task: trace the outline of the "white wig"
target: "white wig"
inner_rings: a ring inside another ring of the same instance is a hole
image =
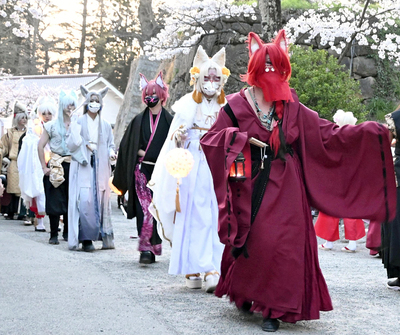
[[[225,81],[222,74],[222,70],[225,66],[225,48],[220,49],[211,59],[200,45],[199,47],[193,61],[193,67],[197,67],[200,71],[199,76],[195,82],[194,89],[199,92],[201,92],[204,81],[204,76],[208,76],[209,69],[216,69],[217,74],[221,79],[221,84],[217,92],[218,97],[220,95]]]
[[[63,112],[65,108],[72,104],[72,105],[77,106],[77,97],[76,93],[72,90],[68,91],[61,90],[59,97],[58,112],[57,118],[55,122],[55,127],[56,131],[60,134],[62,139],[63,139],[61,144],[64,151],[64,152],[68,152],[65,141],[66,130],[64,124],[64,114]]]
[[[24,117],[28,120],[28,116],[26,112],[25,111],[21,111],[15,114],[14,115],[12,122],[12,127],[17,128],[18,126],[19,121]]]
[[[39,117],[42,118],[43,113],[46,112],[46,111],[51,113],[54,119],[58,118],[57,117],[57,108],[55,99],[54,99],[50,97],[43,97],[39,99],[38,100],[38,105],[36,110]]]

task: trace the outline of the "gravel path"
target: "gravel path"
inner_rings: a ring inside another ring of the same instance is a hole
[[[185,288],[183,276],[168,276],[169,245],[164,243],[163,255],[157,258],[157,263],[149,266],[138,265],[137,239],[128,238],[136,234],[135,221],[126,219],[116,207],[116,199],[114,194],[113,205],[113,217],[116,250],[97,250],[91,253],[69,251],[65,241],[56,246],[48,245],[48,233],[33,232],[33,227],[23,226],[21,221],[7,221],[0,217],[0,334],[138,334],[142,335],[163,334],[227,334],[232,335],[263,334],[260,327],[262,319],[258,313],[252,316],[242,315],[226,298],[219,299],[203,290],[190,290]],[[320,265],[328,285],[335,310],[321,314],[320,320],[299,322],[295,324],[281,323],[279,334],[400,334],[400,293],[386,288],[386,273],[379,259],[370,256],[363,239],[358,245],[358,250],[355,254],[341,253],[340,248],[346,245],[344,241],[336,242],[333,251],[319,251]],[[95,242],[96,248],[101,248],[101,243]]]

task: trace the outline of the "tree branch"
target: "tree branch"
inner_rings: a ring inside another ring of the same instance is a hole
[[[351,38],[342,52],[338,60],[338,64],[340,64],[346,54],[350,48],[353,41],[356,36],[357,36],[358,32],[354,32],[351,36]],[[360,28],[364,22],[365,14],[370,2],[370,0],[366,0],[366,1],[360,20],[358,26],[358,28]]]

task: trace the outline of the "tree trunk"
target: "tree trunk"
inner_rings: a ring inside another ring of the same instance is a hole
[[[281,0],[258,0],[258,5],[261,15],[261,23],[263,32],[261,38],[266,42],[271,42],[276,33],[282,28],[281,5]]]
[[[152,8],[152,0],[140,0],[138,11],[138,16],[140,24],[142,37],[138,41],[143,50],[144,45],[144,41],[148,40],[156,34],[158,29],[158,25],[154,18],[154,14]]]
[[[83,0],[83,7],[82,18],[83,16],[82,25],[82,33],[81,38],[80,51],[78,63],[79,67],[78,69],[78,73],[83,73],[84,57],[85,50],[86,34],[86,30],[87,8],[87,4],[88,0]]]
[[[123,103],[120,108],[114,128],[114,139],[116,147],[118,148],[127,126],[134,116],[135,116],[143,110],[144,106],[141,99],[141,92],[139,88],[139,73],[144,74],[149,81],[154,78],[157,73],[161,62],[159,61],[151,61],[144,55],[140,56],[132,62],[128,83],[125,93]],[[138,11],[138,16],[142,33],[138,39],[139,44],[143,50],[145,41],[156,35],[160,28],[155,20],[152,8],[152,0],[140,0]]]
[[[144,74],[149,81],[156,76],[160,63],[159,61],[150,61],[146,56],[141,56],[132,62],[131,67],[128,84],[125,92],[124,99],[119,111],[114,128],[114,140],[116,148],[118,148],[126,128],[133,118],[143,110],[145,106],[142,102],[142,94],[139,85],[139,73]]]
[[[33,26],[34,28],[33,33],[32,52],[32,67],[36,70],[34,70],[36,74],[37,71],[37,67],[36,69],[37,63],[37,52],[38,36],[39,20],[34,18],[33,19]]]

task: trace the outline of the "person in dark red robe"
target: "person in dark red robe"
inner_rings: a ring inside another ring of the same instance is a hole
[[[395,217],[396,193],[388,129],[382,125],[372,122],[340,127],[329,121],[319,118],[318,114],[300,103],[295,91],[290,89],[288,82],[291,72],[284,30],[280,31],[273,43],[264,44],[256,34],[249,33],[249,49],[250,57],[247,74],[242,78],[251,86],[227,97],[228,104],[221,109],[217,120],[201,142],[213,176],[215,190],[219,206],[219,237],[225,248],[221,266],[221,277],[215,293],[219,298],[227,294],[238,308],[250,312],[261,312],[263,316],[262,330],[275,332],[279,327],[279,320],[292,323],[302,320],[318,319],[321,311],[332,311],[332,304],[324,278],[319,267],[317,242],[312,220],[310,206],[336,217],[360,218],[387,221]],[[239,153],[244,155],[244,175],[247,179],[230,177],[231,165],[237,163],[237,171],[241,171]],[[371,163],[365,166],[365,160]]]
[[[374,256],[380,257],[381,241],[381,226],[380,222],[374,221],[370,221],[369,223],[366,241],[366,247],[371,251],[369,252],[371,256],[376,257]]]

